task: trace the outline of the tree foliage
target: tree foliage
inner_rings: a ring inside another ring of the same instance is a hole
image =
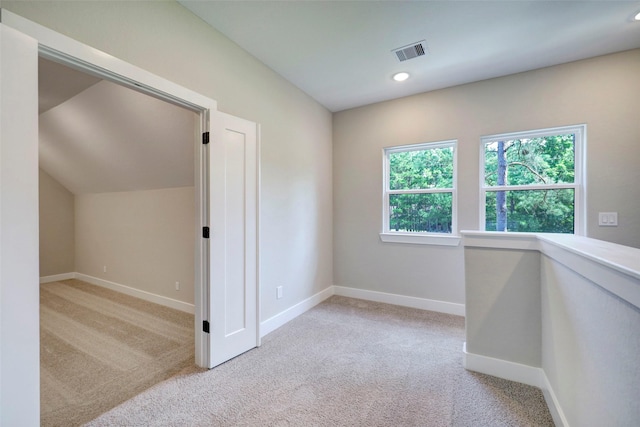
[[[485,145],[485,186],[514,185],[520,186],[565,183],[574,183],[574,134],[567,134],[545,137],[492,142]],[[536,232],[574,233],[574,189],[549,189],[547,190],[522,190],[486,191],[486,230]]]
[[[575,134],[563,134],[536,138],[495,141],[485,144],[484,150],[485,162],[484,178],[487,189],[485,202],[486,230],[533,232],[574,233],[575,189],[527,189],[522,187],[540,185],[574,183]],[[454,150],[452,146],[439,147],[389,153],[389,190],[403,192],[389,195],[389,229],[395,231],[452,233],[453,179],[453,160]],[[490,187],[502,187],[499,192]],[[512,190],[504,187],[520,186]]]
[[[393,153],[389,155],[389,190],[416,190],[453,189],[453,147],[443,147]],[[390,230],[413,232],[431,232],[450,233],[452,222],[452,192],[435,192],[431,193],[391,194],[389,198],[389,224]]]

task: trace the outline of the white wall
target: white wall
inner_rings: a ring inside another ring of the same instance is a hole
[[[75,217],[74,210],[75,199],[72,193],[40,168],[39,173],[39,209],[40,277],[68,273],[75,271]]]
[[[336,113],[334,122],[334,284],[458,303],[464,303],[463,248],[390,244],[379,241],[382,221],[382,147],[454,139],[458,139],[458,223],[461,230],[477,230],[479,226],[479,151],[481,135],[586,123],[588,128],[587,161],[587,230],[590,237],[640,248],[640,171],[636,164],[640,154],[638,111],[640,107],[640,49],[431,92]],[[618,211],[619,227],[597,227],[598,211]]]
[[[330,112],[178,4],[173,2],[25,2],[3,1],[3,7],[20,15],[218,101],[220,110],[261,124],[261,178],[260,247],[261,259],[260,280],[262,295],[261,319],[267,319],[324,289],[332,284],[332,232],[331,141],[332,117]],[[277,301],[275,287],[284,285],[284,297]]]
[[[37,50],[38,42],[0,24],[0,249],[0,426],[39,426],[39,340],[38,219],[38,193]],[[31,120],[16,121],[11,119],[7,111]]]
[[[141,191],[76,195],[75,202],[75,272],[191,304],[194,303],[195,194],[193,187]],[[180,291],[175,290],[175,282],[180,282]]]

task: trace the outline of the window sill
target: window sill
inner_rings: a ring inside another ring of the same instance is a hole
[[[382,242],[389,243],[417,244],[422,245],[453,246],[458,246],[461,240],[461,236],[447,235],[423,234],[397,233],[380,233],[380,238]]]

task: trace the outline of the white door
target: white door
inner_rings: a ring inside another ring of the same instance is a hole
[[[258,255],[257,251],[258,229],[258,145],[257,124],[222,113],[211,111],[211,118],[209,152],[209,183],[210,271],[209,313],[210,345],[209,367],[214,367],[257,346],[259,342],[258,329]]]

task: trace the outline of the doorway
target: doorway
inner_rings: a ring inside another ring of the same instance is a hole
[[[39,154],[41,214],[40,223],[40,277],[76,272],[84,274],[83,280],[188,312],[194,313],[194,249],[201,236],[195,236],[195,139],[199,117],[192,112],[108,81],[96,78],[57,63],[39,58]]]
[[[194,150],[193,142],[198,116],[192,112],[104,80],[98,79],[56,63],[40,58],[39,67],[40,301],[40,350],[41,425],[81,425],[150,387],[180,372],[194,368],[193,278],[195,237]]]
[[[232,345],[241,334],[246,351],[259,344],[258,288],[257,213],[259,208],[258,135],[258,125],[243,121],[243,127],[236,127],[230,117],[216,111],[215,101],[52,31],[12,13],[2,10],[2,93],[0,121],[3,189],[0,202],[3,207],[1,222],[2,269],[1,298],[3,324],[20,325],[19,330],[3,329],[1,362],[5,368],[0,379],[2,388],[13,392],[2,394],[3,419],[33,425],[39,423],[38,327],[37,144],[37,61],[38,55],[195,111],[200,117],[196,154],[196,235],[201,237],[195,249],[195,333],[196,363],[203,367],[213,367],[211,353],[220,351],[219,345]],[[234,294],[233,302],[243,307],[231,307],[221,304],[226,313],[215,313],[225,320],[227,313],[243,312],[242,320],[236,317],[233,328],[216,328],[209,323],[214,295],[224,296],[228,287],[243,286],[243,291]],[[231,264],[227,263],[227,254],[239,249],[233,245],[239,242],[246,246],[241,251],[249,255]],[[225,212],[223,218],[243,218],[227,223],[223,228],[211,227],[216,212]],[[230,168],[225,164],[226,154],[245,157],[240,170]],[[237,194],[231,194],[237,179],[242,181],[248,204],[239,203]],[[213,161],[218,161],[217,175],[207,173]],[[219,255],[211,256],[210,243],[221,243],[215,249]],[[210,326],[212,334],[221,333],[221,341],[210,340]],[[211,144],[204,143],[207,132],[211,132]],[[222,240],[222,236],[241,236],[242,240],[232,238]],[[212,277],[210,271],[220,275]]]
[[[67,102],[42,114],[39,157],[42,168],[75,194],[76,228],[81,232],[75,238],[78,269],[74,277],[88,282],[195,314],[194,326],[203,324],[200,319],[208,319],[208,242],[201,237],[201,224],[208,222],[208,162],[200,137],[208,127],[209,109],[198,109],[193,105],[152,87],[106,70],[98,65],[45,48],[40,44],[38,62],[54,73],[71,72],[73,79],[90,78],[86,88]],[[169,219],[179,217],[183,233],[185,228],[184,210],[177,210],[175,204],[191,203],[190,251],[184,250],[184,240],[166,254],[158,250],[157,235],[171,233]],[[198,366],[208,367],[208,338],[199,327],[196,331],[195,361]],[[148,280],[141,280],[142,273],[131,266],[137,259],[143,265],[140,269],[152,277]],[[183,258],[181,268],[167,269],[177,256]],[[119,229],[118,218],[126,222],[129,230]],[[173,201],[173,206],[157,206],[162,200]],[[133,122],[129,117],[145,109],[144,118],[139,113]],[[100,229],[91,228],[90,223],[100,222]],[[60,88],[63,77],[52,83]],[[147,74],[133,67],[133,74]],[[183,294],[182,298],[173,297],[172,292]]]

